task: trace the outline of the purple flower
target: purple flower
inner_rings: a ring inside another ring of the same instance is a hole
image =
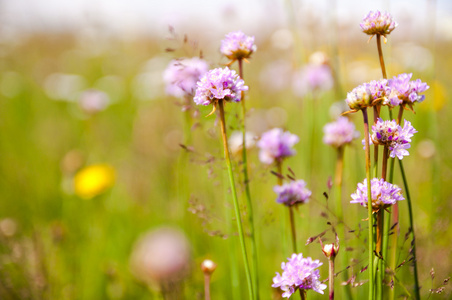
[[[281,160],[296,153],[292,148],[295,144],[299,142],[298,136],[286,131],[285,133],[281,128],[276,128],[262,134],[262,138],[258,141],[257,145],[260,149],[259,157],[261,161],[266,164],[270,164],[277,160]]]
[[[220,100],[239,102],[241,99],[241,91],[248,91],[248,86],[244,86],[244,81],[237,75],[235,71],[227,67],[223,68],[218,68],[208,71],[197,83],[197,87],[194,102],[198,105],[208,105]]]
[[[338,148],[342,146],[352,142],[352,140],[359,136],[359,132],[355,130],[355,125],[346,117],[339,117],[336,122],[332,122],[325,125],[323,128],[324,133],[323,142],[328,145]]]
[[[281,296],[288,298],[299,289],[307,290],[311,289],[323,295],[323,291],[327,286],[321,283],[319,279],[320,277],[319,270],[315,270],[323,264],[318,260],[313,261],[310,257],[304,258],[301,253],[297,255],[294,253],[291,258],[289,258],[287,263],[284,262],[280,265],[283,270],[282,275],[276,272],[276,276],[273,279],[272,287],[279,288],[284,292]]]
[[[405,120],[403,128],[394,120],[390,121],[383,121],[380,117],[376,124],[372,126],[372,132],[373,132],[370,136],[371,143],[376,144],[387,146],[390,151],[390,157],[395,158],[396,156],[400,159],[403,159],[403,156],[408,156],[409,152],[406,150],[410,148],[411,137],[417,132],[410,122]]]
[[[292,181],[289,183],[281,186],[277,185],[273,189],[276,194],[278,194],[277,202],[285,205],[290,206],[298,204],[307,203],[311,195],[311,191],[306,188],[306,182],[303,180],[298,180],[296,181]]]
[[[310,91],[325,91],[330,90],[333,86],[333,78],[331,70],[329,66],[324,64],[317,64],[311,63],[302,68],[299,72],[295,74],[294,79],[294,90],[299,96],[303,96]]]
[[[352,111],[357,111],[364,108],[371,106],[373,100],[372,95],[371,87],[369,83],[365,83],[353,89],[351,92],[347,93],[347,95],[346,102]]]
[[[401,189],[396,185],[389,183],[382,179],[374,178],[371,181],[371,190],[372,206],[374,213],[380,209],[394,204],[398,201],[405,200],[401,193]],[[362,183],[358,183],[358,187],[355,193],[351,195],[352,199],[349,203],[358,203],[367,208],[368,199],[367,194],[367,178]]]
[[[220,50],[223,55],[232,60],[249,58],[251,54],[258,49],[254,43],[254,36],[247,36],[241,31],[229,32],[221,42]]]
[[[170,62],[168,66],[165,70],[163,74],[163,78],[166,84],[166,93],[172,96],[178,97],[191,96],[195,93],[196,83],[200,78],[203,75],[208,71],[208,64],[203,60],[199,58],[195,57],[190,59],[177,59]]]
[[[373,35],[378,34],[384,36],[391,33],[398,25],[393,19],[391,15],[386,12],[382,13],[379,11],[374,12],[370,11],[363,19],[362,23],[360,23],[361,29],[362,27],[363,32],[369,35]]]
[[[391,89],[391,94],[389,98],[390,101],[393,106],[401,104],[402,105],[409,105],[411,108],[415,102],[421,102],[425,99],[425,95],[419,95],[426,91],[430,87],[425,83],[424,83],[419,79],[411,81],[412,73],[403,73],[396,76],[392,79],[388,80],[388,85]]]

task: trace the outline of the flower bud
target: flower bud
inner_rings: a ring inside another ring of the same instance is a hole
[[[339,239],[336,233],[336,242],[332,244],[323,244],[320,238],[319,239],[322,249],[322,251],[327,258],[329,259],[333,259],[337,256],[339,249],[340,245],[339,244]]]
[[[212,260],[206,259],[201,264],[201,270],[202,270],[204,274],[208,275],[212,274],[215,270],[217,266]]]

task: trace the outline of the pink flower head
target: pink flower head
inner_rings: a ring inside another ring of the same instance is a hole
[[[208,64],[203,60],[194,56],[193,58],[189,59],[188,58],[172,60],[168,66],[165,70],[163,74],[163,78],[166,84],[166,93],[169,95],[180,98],[186,96],[191,96],[195,93],[196,85],[197,81],[208,71]]]
[[[371,194],[372,208],[374,212],[378,211],[380,209],[394,204],[398,201],[405,200],[401,193],[401,189],[396,185],[389,183],[382,179],[374,178],[371,181]],[[367,208],[368,199],[367,195],[367,178],[362,183],[358,183],[358,187],[355,193],[352,194],[350,203],[358,203]]]
[[[285,205],[290,206],[298,204],[307,203],[312,192],[306,188],[306,182],[303,180],[298,180],[296,181],[291,181],[290,183],[280,186],[278,185],[273,188],[274,192],[278,195],[277,202]]]
[[[208,71],[197,83],[197,87],[194,102],[198,105],[208,105],[214,103],[219,100],[238,102],[241,100],[241,91],[248,91],[248,86],[244,86],[244,81],[237,75],[235,71],[226,67],[224,68],[218,68]]]
[[[220,52],[224,55],[231,60],[244,59],[249,58],[253,52],[257,51],[257,47],[254,43],[254,36],[247,36],[241,31],[229,32],[221,42]]]
[[[347,117],[338,117],[337,121],[326,124],[323,129],[324,133],[323,142],[328,145],[338,148],[343,146],[352,142],[352,140],[359,136],[359,132],[356,131],[354,123],[350,121]]]
[[[320,282],[320,274],[318,268],[323,264],[318,260],[313,261],[310,257],[304,258],[302,254],[294,254],[289,258],[287,263],[284,262],[280,265],[283,270],[282,275],[276,272],[276,276],[273,279],[272,287],[279,288],[284,292],[281,296],[288,298],[299,289],[307,290],[311,289],[323,295],[323,291],[327,286]]]
[[[285,133],[281,128],[276,128],[271,130],[264,133],[261,138],[258,142],[257,145],[260,149],[259,157],[262,162],[266,164],[272,164],[276,160],[281,160],[287,157],[291,156],[295,154],[295,150],[293,148],[294,145],[299,142],[298,136],[286,131]]]
[[[391,15],[386,12],[382,13],[379,11],[370,11],[363,19],[362,23],[360,23],[360,27],[362,28],[363,32],[369,35],[373,35],[378,34],[384,36],[391,33],[398,25],[393,19]]]

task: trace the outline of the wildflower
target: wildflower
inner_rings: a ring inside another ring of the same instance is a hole
[[[242,132],[238,131],[233,131],[235,132],[232,132],[229,138],[229,146],[231,153],[236,154],[238,154],[242,152],[243,144],[243,136]],[[258,138],[251,132],[246,132],[245,135],[245,144],[247,149],[250,149],[254,147],[256,142],[256,138]]]
[[[410,122],[405,120],[403,128],[394,120],[390,121],[384,121],[379,117],[376,124],[371,127],[373,132],[370,138],[371,143],[381,145],[387,146],[390,151],[390,157],[394,158],[397,156],[400,160],[404,156],[408,156],[409,152],[405,150],[410,148],[411,137],[417,132]]]
[[[338,117],[337,121],[326,124],[323,129],[324,133],[323,142],[328,145],[338,148],[343,146],[352,142],[352,140],[359,136],[359,132],[355,130],[355,125],[346,117]]]
[[[298,204],[307,203],[312,192],[306,188],[306,182],[303,180],[296,180],[298,181],[293,181],[287,184],[281,185],[283,186],[278,185],[273,188],[274,192],[279,195],[278,196],[276,201],[283,204],[287,206],[292,206]]]
[[[203,273],[207,274],[211,274],[216,270],[217,266],[212,260],[206,259],[202,262],[201,266],[201,270],[202,268]]]
[[[188,241],[184,234],[179,230],[167,227],[162,227],[147,233],[138,240],[135,244],[131,255],[130,264],[131,270],[134,276],[138,279],[148,284],[155,283],[159,284],[179,281],[185,277],[188,273],[190,268],[191,256],[190,246]]]
[[[392,89],[389,98],[391,102],[392,106],[399,105],[408,106],[412,109],[415,102],[421,102],[425,99],[425,95],[419,95],[429,89],[428,85],[419,79],[411,81],[412,73],[404,73],[396,76],[392,79],[388,80],[388,87]]]
[[[79,104],[83,111],[89,114],[94,114],[99,112],[105,110],[108,105],[110,104],[111,100],[105,92],[99,90],[93,89],[84,91],[79,98]]]
[[[371,194],[372,208],[375,213],[382,208],[384,208],[394,204],[398,201],[405,200],[401,193],[401,189],[396,185],[389,183],[382,179],[374,178],[371,181]],[[358,183],[358,187],[355,193],[351,195],[352,199],[349,203],[358,203],[367,208],[368,197],[367,196],[367,178],[362,183]]]
[[[73,179],[74,187],[75,194],[82,198],[86,199],[90,199],[104,192],[108,189],[113,186],[115,179],[115,171],[110,165],[104,164],[96,164],[84,168],[77,172]]]
[[[187,58],[172,60],[168,66],[165,70],[163,74],[163,78],[166,84],[166,94],[179,98],[186,96],[192,96],[194,93],[196,88],[196,84],[200,77],[205,74],[208,70],[208,66],[207,62],[197,57],[194,57],[189,59]]]
[[[237,60],[246,59],[250,57],[252,53],[256,51],[258,47],[254,43],[254,36],[247,36],[241,31],[229,32],[221,42],[220,50],[222,54],[233,61]]]
[[[257,145],[260,149],[259,157],[261,161],[266,164],[272,164],[275,160],[280,161],[285,158],[294,155],[296,152],[292,147],[299,142],[298,136],[291,133],[287,131],[285,132],[279,128],[275,128],[262,134],[262,138],[258,141]]]
[[[362,23],[360,23],[360,27],[362,28],[363,32],[367,34],[372,36],[376,34],[381,35],[385,37],[393,31],[398,25],[393,19],[391,15],[386,12],[382,13],[379,11],[374,12],[370,11],[363,19]]]
[[[323,264],[318,260],[313,261],[310,257],[303,258],[302,254],[294,254],[289,258],[287,263],[284,262],[280,265],[283,270],[282,275],[276,272],[276,276],[273,279],[272,287],[279,287],[284,292],[281,296],[288,298],[299,289],[307,290],[311,289],[323,295],[323,290],[326,289],[326,285],[321,283],[319,279],[320,277],[319,270],[315,270]]]
[[[299,96],[303,96],[310,91],[325,91],[330,90],[333,86],[333,78],[331,70],[329,66],[324,64],[317,64],[311,63],[302,68],[299,72],[295,74],[294,79],[294,90]]]
[[[353,89],[351,92],[347,93],[346,103],[347,103],[352,111],[353,112],[366,108],[372,105],[372,91],[371,91],[369,83],[365,83]]]
[[[244,86],[244,81],[237,75],[235,71],[227,67],[223,68],[218,68],[208,71],[197,83],[197,87],[194,99],[194,102],[198,105],[205,105],[214,104],[219,100],[238,102],[241,100],[241,91],[248,91],[248,86]]]

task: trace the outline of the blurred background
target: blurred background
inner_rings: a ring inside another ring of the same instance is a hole
[[[338,222],[322,193],[329,193],[328,180],[334,173],[336,152],[322,143],[322,127],[343,112],[346,93],[362,82],[380,78],[381,74],[375,42],[362,33],[359,24],[369,10],[389,11],[399,24],[383,47],[389,77],[402,73],[412,73],[430,86],[425,101],[415,107],[416,113],[404,112],[417,130],[409,156],[404,160],[413,199],[422,297],[428,297],[430,290],[439,288],[451,272],[452,144],[450,99],[452,91],[450,71],[452,67],[452,2],[446,0],[388,1],[283,0],[211,1],[78,0],[74,1],[38,0],[1,0],[0,9],[0,299],[203,299],[203,274],[199,266],[204,259],[212,259],[218,266],[212,277],[212,299],[245,299],[246,289],[223,159],[222,146],[216,116],[205,117],[211,110],[207,107],[192,108],[191,127],[186,127],[181,100],[166,94],[163,72],[174,58],[202,56],[213,68],[229,63],[218,50],[226,33],[237,30],[256,37],[257,50],[244,68],[244,79],[250,89],[247,95],[247,128],[258,138],[264,131],[276,127],[284,128],[300,137],[296,155],[286,162],[298,178],[305,179],[313,193],[311,202],[296,211],[300,243],[326,230],[332,239],[330,223]],[[251,188],[257,222],[262,299],[278,299],[278,292],[271,289],[272,278],[286,257],[279,242],[282,208],[276,205],[272,189],[276,182],[270,167],[260,164],[257,149],[249,149]],[[346,149],[343,199],[347,226],[354,231],[341,239],[341,246],[347,247],[357,282],[366,280],[368,274],[359,272],[366,265],[365,236],[358,233],[366,227],[366,210],[356,205],[349,205],[349,196],[365,176],[362,144],[358,140]],[[308,65],[326,64],[332,73],[324,84],[310,86],[302,77]],[[410,245],[406,206],[402,203],[398,263],[407,262]],[[412,289],[412,270],[408,262],[397,270],[396,296],[406,297]],[[229,133],[240,128],[240,107],[227,106]],[[302,253],[327,263],[317,242],[301,247]],[[351,289],[358,300],[367,293],[365,284]],[[447,287],[442,294],[431,294],[431,299],[448,299],[452,293]],[[361,116],[353,114],[352,118],[362,135]],[[326,295],[310,293],[309,299],[325,299]],[[396,169],[395,180],[401,186],[400,173]],[[235,157],[237,170],[240,166],[240,157]],[[327,269],[322,269],[322,278],[327,278]]]

